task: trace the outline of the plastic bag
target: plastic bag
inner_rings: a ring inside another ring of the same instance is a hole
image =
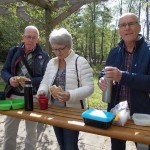
[[[114,120],[113,119],[113,124],[115,124],[123,126],[125,125],[128,119],[130,119],[130,113],[127,101],[122,101],[124,102],[121,102],[115,106],[115,107],[111,109],[111,112],[116,116]]]

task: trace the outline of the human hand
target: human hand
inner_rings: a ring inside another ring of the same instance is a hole
[[[64,90],[60,87],[62,86],[58,86],[54,85],[50,87],[50,92],[52,95],[54,99],[59,99],[57,97],[59,92],[62,92]]]
[[[18,80],[17,82],[16,77],[11,77],[9,80],[10,85],[13,87],[18,87],[19,85]]]
[[[107,87],[106,81],[104,77],[101,77],[98,82],[98,85],[101,90],[104,91],[106,90],[106,85]]]
[[[120,81],[122,76],[122,73],[118,68],[114,67],[109,66],[105,67],[105,71],[104,69],[105,75],[105,79],[107,80],[111,80],[119,82]]]
[[[63,92],[58,92],[57,99],[62,102],[64,102],[69,101],[70,97],[70,93],[67,91],[61,91]]]
[[[19,76],[16,77],[16,78],[19,84],[23,87],[25,86],[25,81],[29,81],[31,79],[24,76],[17,77]]]
[[[40,96],[46,96],[46,94],[44,90],[40,90],[42,91],[38,91],[35,97],[38,99]]]

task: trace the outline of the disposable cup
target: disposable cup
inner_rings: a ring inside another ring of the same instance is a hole
[[[40,96],[38,99],[39,105],[41,110],[45,110],[48,109],[48,97],[46,96]]]

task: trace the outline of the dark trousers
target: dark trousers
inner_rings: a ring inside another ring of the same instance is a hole
[[[111,150],[125,150],[126,148],[126,141],[124,140],[117,139],[111,138]]]
[[[52,127],[54,128],[54,131],[58,142],[60,147],[60,150],[79,150],[78,147],[78,141],[79,131],[76,131],[62,128],[58,127],[54,127],[56,126]]]
[[[124,140],[117,139],[111,138],[111,150],[125,150],[126,148],[126,141]],[[150,150],[150,145],[148,145],[148,150]],[[137,143],[135,143],[135,144],[137,148]]]

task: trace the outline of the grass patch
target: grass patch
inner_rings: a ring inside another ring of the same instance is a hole
[[[87,101],[87,105],[89,105],[89,107],[93,107],[99,109],[106,109],[107,107],[107,103],[104,103],[102,100],[102,92],[99,88],[97,84],[98,82],[98,77],[96,74],[94,77],[94,86],[95,90],[94,88],[94,93],[88,98],[87,99],[86,103]]]

